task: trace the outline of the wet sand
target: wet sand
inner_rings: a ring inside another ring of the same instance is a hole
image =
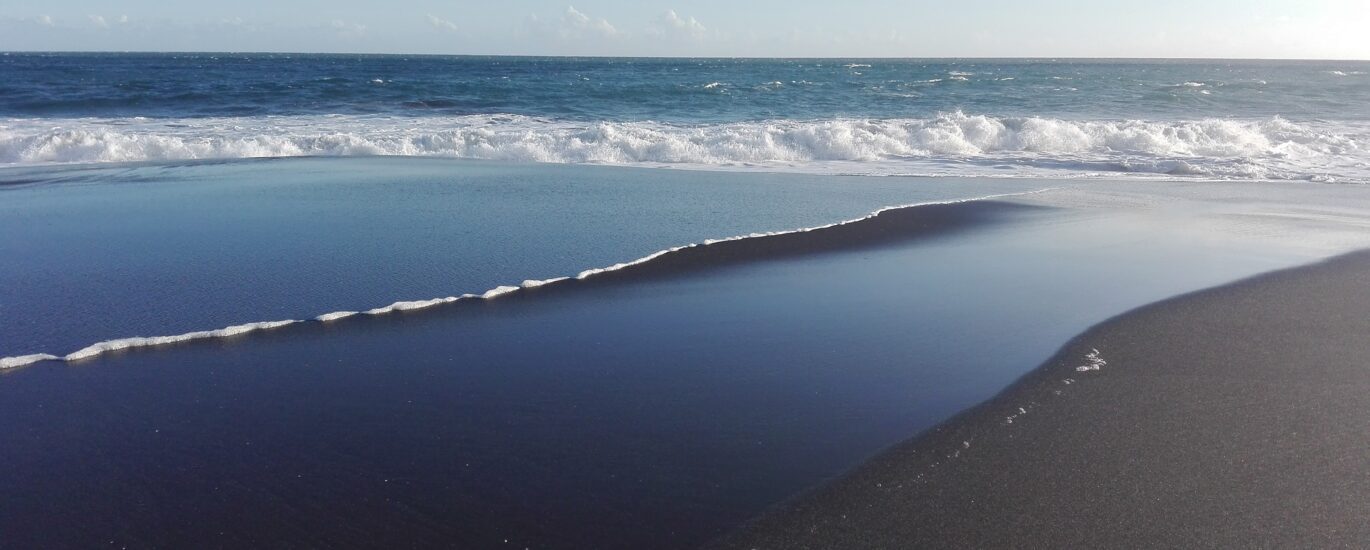
[[[713,546],[728,548],[1093,547],[1361,547],[1370,536],[1370,354],[1370,252],[1362,251],[1305,267],[1277,272],[1148,305],[1098,325],[1068,343],[1058,355],[993,399],[883,453],[846,476],[776,508]]]

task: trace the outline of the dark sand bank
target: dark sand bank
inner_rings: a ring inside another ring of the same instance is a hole
[[[878,456],[849,475],[779,507],[714,545],[723,548],[1150,547],[1363,547],[1370,539],[1370,376],[1370,252],[1359,252],[1307,267],[1278,272],[1153,304],[1104,322],[1071,341],[1057,356],[992,400]]]

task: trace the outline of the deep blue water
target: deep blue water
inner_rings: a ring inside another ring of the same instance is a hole
[[[926,118],[957,110],[994,115],[1089,119],[1113,118],[1180,119],[1224,116],[1364,120],[1370,117],[1370,62],[1322,61],[1205,61],[825,59],[638,59],[286,54],[11,54],[0,56],[0,115],[12,117],[148,117],[171,118],[279,115],[372,114],[411,116],[509,114],[582,121],[740,122],[779,119],[811,120],[833,118]]]
[[[11,54],[0,56],[0,163],[14,164],[311,155],[423,155],[547,162],[747,167],[833,172],[943,175],[990,174],[1035,177],[1133,174],[1234,179],[1301,179],[1362,182],[1370,172],[1370,63],[1316,61],[900,60],[639,59],[247,54]]]

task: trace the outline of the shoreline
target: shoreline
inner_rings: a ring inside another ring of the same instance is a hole
[[[463,156],[378,153],[337,155],[325,154],[274,155],[103,161],[45,161],[0,163],[0,177],[7,172],[21,173],[19,178],[0,179],[0,189],[52,183],[45,179],[23,176],[24,171],[62,171],[115,170],[274,162],[300,160],[356,159],[469,163],[495,165],[558,167],[590,167],[615,170],[669,171],[694,173],[757,174],[775,176],[814,176],[838,178],[892,178],[988,181],[1099,183],[1230,184],[1288,185],[1292,184],[1359,185],[1366,181],[1326,181],[1311,177],[1289,178],[1251,176],[1247,177],[1161,172],[1138,172],[1102,169],[1075,173],[1046,173],[1008,174],[991,172],[971,173],[948,171],[856,171],[849,167],[862,165],[891,166],[892,160],[877,161],[845,160],[807,161],[808,165],[787,164],[784,160],[753,164],[718,164],[655,162],[602,163],[532,160],[512,160]]]
[[[124,337],[100,341],[63,354],[37,352],[0,357],[0,373],[44,362],[73,363],[93,358],[107,353],[234,337],[304,323],[332,324],[356,316],[380,316],[472,301],[486,301],[515,293],[544,292],[582,284],[599,284],[670,275],[719,266],[844,250],[856,250],[991,224],[1018,211],[1029,211],[1041,208],[1003,201],[1055,190],[1051,187],[1029,191],[988,195],[952,200],[930,201],[882,207],[864,216],[815,226],[710,239],[660,250],[639,258],[603,267],[587,268],[574,275],[525,280],[515,285],[502,285],[479,292],[416,300],[402,300],[370,309],[333,311],[307,318],[245,322],[224,327],[169,335]]]
[[[1286,546],[1352,547],[1370,538],[1370,484],[1363,472],[1369,471],[1370,371],[1365,371],[1370,329],[1370,251],[1362,250],[1300,267],[1273,272],[1155,302],[1100,323],[1067,342],[1056,355],[993,398],[880,453],[848,473],[777,506],[707,547],[723,548],[1158,546]]]
[[[1325,237],[1358,228],[1339,208],[1360,203],[1298,193],[1242,194],[1176,188],[1174,210],[1153,211],[1130,190],[1066,190],[1024,198],[898,210],[824,229],[696,246],[611,272],[408,312],[301,323],[239,336],[174,344],[152,351],[118,351],[66,367],[54,362],[2,376],[0,459],[13,466],[0,482],[12,513],[0,525],[18,544],[79,546],[92,544],[249,546],[262,540],[346,545],[361,533],[374,546],[487,546],[506,539],[516,547],[696,548],[786,499],[855,467],[876,453],[991,397],[1058,351],[1061,343],[1119,312],[1185,292],[1300,263],[1354,239]],[[1266,210],[1272,198],[1301,198],[1305,208],[1254,226],[1298,241],[1295,245],[1263,237],[1246,217],[1207,228],[1197,222]],[[515,273],[576,273],[585,265],[614,265],[617,253]],[[863,217],[873,209],[852,201],[841,216],[809,216],[795,228]],[[726,227],[791,220],[747,216]],[[920,195],[883,204],[957,198]]]

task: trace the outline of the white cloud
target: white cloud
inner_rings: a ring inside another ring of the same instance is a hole
[[[559,16],[541,17],[535,13],[529,14],[526,20],[528,30],[532,32],[532,43],[543,42],[543,48],[552,47],[563,53],[584,54],[588,52],[597,54],[605,52],[613,44],[620,45],[631,37],[626,33],[621,31],[605,19],[592,16],[580,11],[573,6],[568,6]]]
[[[368,28],[365,25],[349,23],[339,19],[335,19],[330,22],[330,27],[336,31],[341,35],[352,36],[359,36],[365,34]]]
[[[458,26],[453,22],[449,20],[443,19],[431,14],[427,14],[425,17],[428,23],[433,27],[441,31],[455,32],[458,30]]]
[[[686,37],[698,40],[707,37],[708,29],[694,17],[681,17],[674,9],[670,9],[658,19],[657,25],[653,30],[660,34]]]
[[[48,26],[54,26],[54,21],[52,17],[48,15],[38,15],[34,20],[41,25]]]
[[[103,29],[108,29],[115,25],[121,25],[128,24],[130,20],[127,15],[123,15],[107,18],[102,15],[94,14],[88,14],[87,17],[90,23],[95,27]],[[37,18],[38,23],[50,26],[54,24],[51,18],[45,15]]]
[[[614,37],[620,34],[618,30],[604,18],[593,18],[569,5],[562,18],[562,35],[569,38],[579,37],[588,34],[606,37]]]

